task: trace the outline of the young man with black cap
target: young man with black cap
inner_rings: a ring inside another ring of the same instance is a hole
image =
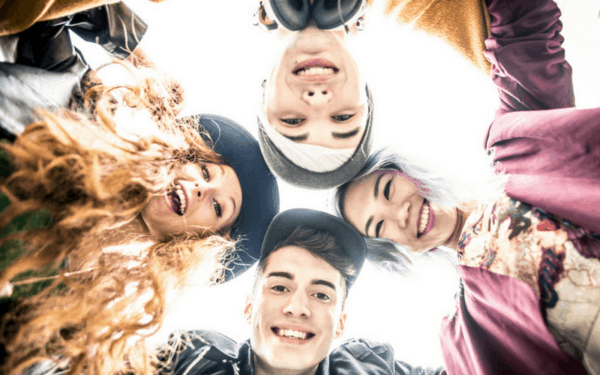
[[[381,374],[442,374],[443,370],[428,370],[416,368],[394,359],[392,348],[388,345],[360,339],[347,341],[328,355],[333,339],[342,337],[346,316],[344,301],[364,262],[366,253],[365,243],[359,234],[342,220],[322,212],[306,209],[292,209],[279,214],[270,225],[264,240],[252,294],[248,299],[244,313],[253,330],[250,340],[240,344],[216,332],[206,331],[188,332],[182,336],[193,339],[179,345],[165,372],[181,375],[208,374],[354,374],[358,373]]]

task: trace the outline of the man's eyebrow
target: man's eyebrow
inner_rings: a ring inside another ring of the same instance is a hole
[[[294,280],[294,276],[290,273],[286,272],[272,272],[268,274],[267,277],[281,277],[286,278],[292,280]]]
[[[319,279],[314,279],[316,280],[312,280],[311,283],[313,285],[323,285],[328,287],[334,290],[335,291],[336,289],[334,285],[330,282],[325,280]]]
[[[280,132],[280,134],[289,139],[295,142],[298,142],[307,140],[309,136],[309,135],[308,131],[307,133],[296,136],[287,135]]]
[[[332,137],[338,139],[347,139],[353,137],[358,134],[360,130],[360,126],[352,130],[344,133],[332,132]]]

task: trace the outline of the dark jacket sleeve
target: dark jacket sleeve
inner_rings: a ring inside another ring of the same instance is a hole
[[[558,17],[562,14],[553,0],[533,0],[516,2],[508,0],[486,0],[491,20],[491,34],[485,41],[486,47],[485,56],[492,64],[492,79],[498,87],[501,101],[499,115],[507,112],[529,110],[538,110],[573,107],[574,99],[571,67],[565,59],[565,52],[561,46],[564,39],[561,35],[562,24]]]
[[[147,24],[128,7],[122,2],[114,4],[105,5],[75,14],[69,24],[69,28],[79,36],[86,41],[99,44],[107,51],[117,58],[125,59],[139,44],[147,29]]]
[[[395,359],[393,349],[390,344],[385,344],[363,339],[357,339],[348,341],[333,351],[330,357],[330,374],[347,375],[359,373],[384,373],[392,375],[446,375],[444,368],[432,369],[412,366],[402,361]]]

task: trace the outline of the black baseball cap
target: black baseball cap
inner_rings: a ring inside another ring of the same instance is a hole
[[[367,249],[366,244],[362,236],[353,228],[342,219],[321,211],[302,208],[297,208],[284,211],[280,213],[274,218],[269,226],[263,241],[260,257],[262,259],[266,258],[273,250],[278,243],[288,238],[296,228],[300,226],[326,232],[334,236],[336,245],[343,256],[350,260],[354,266],[355,274],[348,277],[347,282],[347,288],[349,289],[356,279],[364,263],[367,253]]]

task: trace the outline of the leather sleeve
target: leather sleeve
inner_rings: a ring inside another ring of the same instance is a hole
[[[128,7],[122,2],[114,4],[105,5],[83,12],[74,15],[69,25],[70,29],[83,39],[89,42],[96,43],[100,45],[115,57],[123,59],[127,58],[140,42],[147,29],[147,24]]]

